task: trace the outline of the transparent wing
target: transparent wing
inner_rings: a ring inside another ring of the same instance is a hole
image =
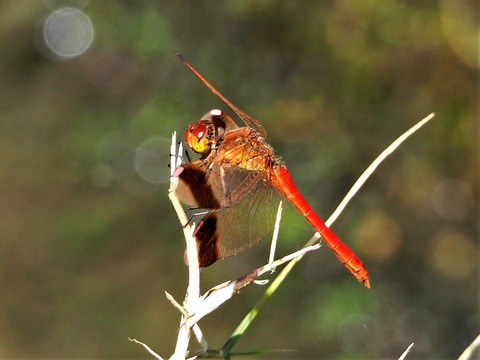
[[[248,194],[232,205],[210,211],[198,224],[195,234],[200,257],[199,262],[202,267],[209,266],[219,259],[234,255],[255,245],[272,232],[274,225],[278,203],[273,199],[280,199],[279,193],[260,176],[256,176],[256,183]]]
[[[246,171],[238,168],[232,167],[226,169],[216,163],[210,163],[200,160],[182,165],[176,170],[175,175],[178,179],[178,183],[174,190],[181,202],[185,204],[199,209],[216,210],[233,206],[242,201],[244,197],[249,195],[255,188],[262,179],[262,175],[257,171]]]
[[[253,246],[270,234],[274,227],[275,219],[278,203],[272,200],[279,197],[275,189],[262,180],[251,193],[240,202],[233,206],[216,211],[219,219],[218,231],[221,235],[218,242],[218,257],[221,258],[227,257],[238,253]]]

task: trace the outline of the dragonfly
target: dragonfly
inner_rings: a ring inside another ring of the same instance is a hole
[[[270,214],[274,213],[274,199],[284,196],[321,236],[340,261],[365,287],[370,288],[368,272],[363,263],[336,235],[313,210],[297,188],[286,166],[266,140],[266,132],[259,121],[249,116],[232,103],[208,81],[181,55],[176,54],[185,66],[194,74],[244,122],[245,126],[240,126],[222,110],[214,109],[208,112],[198,121],[189,125],[185,132],[184,137],[191,150],[199,155],[199,158],[181,165],[176,169],[173,176],[177,181],[175,192],[180,201],[196,209],[204,209],[203,216],[196,226],[193,234],[196,239],[199,267],[209,267],[218,260],[238,253],[255,245],[272,231],[273,225]]]

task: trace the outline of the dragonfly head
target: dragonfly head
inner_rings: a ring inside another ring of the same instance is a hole
[[[214,134],[215,130],[213,125],[210,121],[206,120],[201,120],[195,123],[191,123],[187,128],[185,132],[185,139],[192,150],[198,154],[207,155],[209,154],[211,150],[214,143]]]

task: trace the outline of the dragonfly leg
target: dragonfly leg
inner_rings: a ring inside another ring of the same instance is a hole
[[[186,148],[185,150],[184,148],[184,152],[186,157],[188,161],[187,162],[189,163],[193,161],[191,159],[189,153]]]
[[[184,228],[191,224],[192,220],[196,217],[200,216],[204,216],[211,212],[211,210],[204,210],[202,211],[201,211],[193,213],[190,215],[186,224],[182,225],[182,228]],[[201,208],[193,207],[189,207],[188,209],[187,207],[187,212],[189,212],[193,210],[198,210]]]

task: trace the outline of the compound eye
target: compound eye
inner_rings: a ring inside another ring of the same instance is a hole
[[[193,135],[196,139],[200,140],[206,137],[207,135],[207,128],[205,124],[199,122],[194,124],[189,127],[189,131],[191,135],[192,137]]]
[[[185,132],[185,139],[190,147],[196,152],[201,154],[205,154],[209,152],[211,148],[211,140],[208,134],[208,122],[204,120],[200,121],[189,125]]]

